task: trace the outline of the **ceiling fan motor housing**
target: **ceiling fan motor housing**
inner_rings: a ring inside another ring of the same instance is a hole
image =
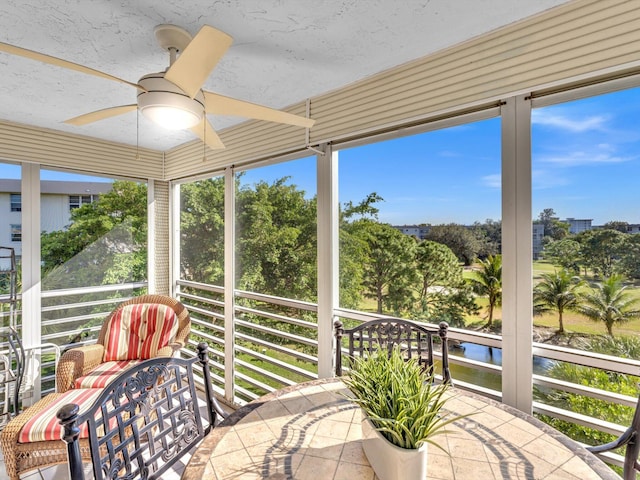
[[[190,128],[199,124],[205,116],[205,101],[203,93],[199,91],[193,99],[177,86],[164,78],[164,71],[143,76],[137,83],[147,91],[140,91],[137,98],[139,110],[148,118],[167,129],[179,129]]]

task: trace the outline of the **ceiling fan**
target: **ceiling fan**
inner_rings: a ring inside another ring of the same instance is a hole
[[[139,109],[144,115],[163,127],[173,129],[190,129],[212,149],[225,148],[223,143],[207,119],[206,114],[233,115],[309,128],[314,124],[314,120],[267,107],[202,90],[202,86],[211,72],[230,46],[233,40],[229,35],[208,25],[203,26],[193,38],[187,31],[174,25],[163,24],[156,27],[154,31],[157,40],[161,47],[170,53],[170,65],[165,71],[142,76],[136,84],[97,70],[45,54],[0,42],[0,51],[116,81],[135,87],[138,91],[136,104],[116,106],[89,113],[64,121],[69,124],[81,126]]]

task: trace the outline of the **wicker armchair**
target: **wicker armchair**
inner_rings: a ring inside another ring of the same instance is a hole
[[[73,388],[84,388],[88,386],[78,384],[78,380],[89,375],[93,372],[102,379],[101,383],[93,386],[104,387],[109,380],[115,378],[127,365],[123,362],[119,362],[111,368],[106,368],[101,371],[99,367],[107,360],[109,333],[109,329],[113,320],[117,318],[119,312],[126,307],[139,306],[145,304],[156,304],[166,306],[173,310],[177,318],[178,329],[167,345],[158,349],[155,356],[172,356],[185,345],[190,331],[190,317],[187,309],[177,300],[167,296],[154,294],[135,297],[119,305],[106,319],[99,334],[97,343],[69,350],[62,355],[56,369],[56,384],[58,393],[63,393]],[[130,363],[134,365],[137,361]]]
[[[6,470],[10,480],[18,480],[21,473],[34,469],[67,462],[67,448],[61,438],[61,427],[55,417],[56,412],[64,405],[69,403],[78,404],[83,408],[95,401],[102,392],[104,388],[78,388],[77,382],[84,377],[96,383],[98,379],[101,387],[119,377],[126,376],[127,365],[134,367],[141,364],[145,359],[119,362],[118,369],[101,370],[108,349],[110,326],[128,308],[137,307],[141,310],[149,311],[149,306],[153,306],[152,311],[167,311],[167,308],[158,308],[157,305],[166,306],[175,316],[171,315],[172,335],[164,337],[169,339],[165,346],[158,348],[153,357],[171,357],[185,344],[190,331],[190,317],[188,311],[178,300],[162,295],[142,295],[122,303],[106,319],[100,332],[97,344],[73,349],[64,353],[58,364],[56,374],[58,392],[50,394],[22,412],[8,423],[0,435],[0,445],[3,449]],[[79,439],[79,449],[82,457],[89,460],[89,447],[86,439]],[[103,372],[100,376],[96,375],[92,377],[92,372]]]

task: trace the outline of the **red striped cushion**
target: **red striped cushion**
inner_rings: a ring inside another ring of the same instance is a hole
[[[119,309],[113,316],[107,328],[105,350],[103,362],[139,359],[146,359],[155,357],[159,349],[168,345],[176,335],[178,328],[178,321],[174,311],[170,307],[160,304],[132,304]]]
[[[112,361],[101,364],[95,369],[88,374],[75,379],[74,388],[78,389],[99,388],[103,388],[120,373],[128,368],[140,363],[140,360],[126,360],[122,361]]]
[[[63,429],[55,415],[64,404],[73,403],[80,405],[80,414],[90,407],[103,390],[101,389],[85,389],[79,390],[73,389],[61,394],[50,394],[59,396],[52,403],[31,418],[23,427],[19,434],[18,443],[27,443],[40,441],[61,440]],[[80,438],[88,438],[88,427],[85,422],[81,427],[80,432]]]

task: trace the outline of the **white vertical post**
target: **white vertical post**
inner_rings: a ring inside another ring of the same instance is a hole
[[[35,164],[22,163],[22,190],[21,194],[22,202],[22,255],[21,259],[22,267],[22,337],[25,348],[41,345],[41,273],[40,176],[40,166]],[[34,352],[33,361],[27,367],[27,379],[32,379],[33,387],[32,392],[26,391],[23,397],[23,404],[30,405],[40,398],[41,385],[40,358],[39,352]]]
[[[338,222],[339,218],[338,191],[338,152],[333,152],[329,144],[323,146],[324,155],[317,154],[317,257],[318,279],[317,293],[318,303],[317,319],[318,323],[318,376],[321,378],[334,376],[334,356],[333,333],[334,308],[338,306],[339,298],[339,241]]]
[[[148,179],[147,196],[147,273],[148,293],[152,294],[157,292],[156,283],[156,273],[155,269],[156,259],[156,247],[155,243],[156,233],[156,221],[155,198],[155,184],[153,179]]]
[[[502,361],[502,384],[503,402],[528,413],[532,412],[532,250],[531,161],[531,102],[524,96],[516,96],[508,99],[502,109],[502,241],[503,268],[502,273],[503,290],[502,323],[503,350]]]
[[[180,184],[175,184],[171,183],[169,189],[169,203],[170,221],[169,226],[170,232],[170,243],[169,248],[170,256],[169,271],[170,295],[174,297],[178,297],[178,292],[177,281],[180,276],[180,214],[180,197],[181,193]]]
[[[235,240],[235,175],[233,167],[227,167],[225,171],[224,224],[224,243],[225,247],[224,262],[224,304],[225,330],[224,334],[225,354],[225,398],[230,401],[234,401],[235,381],[235,267],[235,251],[236,247]]]

